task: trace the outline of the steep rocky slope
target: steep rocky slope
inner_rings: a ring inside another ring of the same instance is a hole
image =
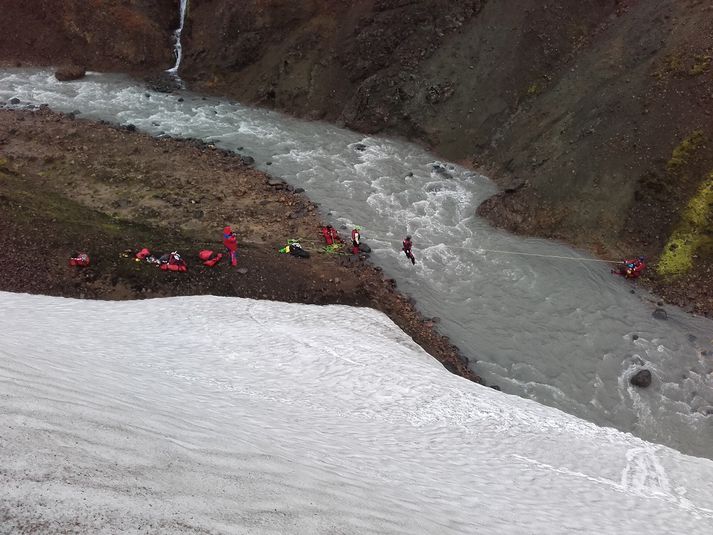
[[[30,2],[19,0],[3,0],[0,21],[0,63],[45,64],[74,63],[96,70],[111,70],[140,72],[148,69],[169,68],[173,62],[171,35],[178,22],[178,0],[126,0],[119,2],[112,0],[34,0]]]

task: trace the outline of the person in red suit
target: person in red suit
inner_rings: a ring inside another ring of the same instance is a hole
[[[328,226],[321,226],[320,230],[327,245],[331,245],[335,242],[330,231],[331,225],[326,225]]]
[[[635,279],[640,277],[643,273],[647,266],[645,262],[645,258],[642,256],[636,259],[629,259],[624,261],[620,267],[615,270],[611,270],[612,273],[623,276],[628,279]]]
[[[237,265],[237,238],[232,230],[230,226],[226,226],[223,230],[223,243],[225,247],[230,258],[231,263],[232,267]]]

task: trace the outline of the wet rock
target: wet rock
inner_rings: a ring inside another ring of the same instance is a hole
[[[176,100],[179,102],[184,102],[184,98],[182,97],[180,97]]]
[[[247,166],[251,166],[255,164],[255,161],[253,157],[249,156],[241,156],[241,160],[243,164]]]
[[[359,246],[359,250],[362,252],[366,253],[370,253],[371,252],[371,248],[365,243],[361,243]]]
[[[526,180],[519,178],[515,178],[509,182],[503,189],[505,193],[513,193],[524,187],[526,184]]]
[[[124,198],[122,198],[112,202],[112,207],[117,208],[125,208],[129,207],[131,203],[129,199]]]
[[[124,129],[130,132],[135,132],[136,130],[136,126],[133,124],[130,123],[123,126]]]
[[[656,319],[663,320],[667,320],[667,312],[662,308],[656,308],[652,314],[652,317]]]
[[[270,179],[267,181],[267,185],[276,189],[281,189],[285,188],[286,184],[282,180],[276,179]]]
[[[267,161],[265,165],[272,165],[272,162],[271,161]]]
[[[414,173],[413,172],[409,172],[408,174],[407,172],[407,177],[413,177],[414,175]]]
[[[163,93],[171,93],[181,87],[180,82],[168,73],[160,73],[162,74],[146,78],[145,81],[147,88],[152,91]]]
[[[298,188],[294,188],[294,193],[298,194],[300,193],[304,193],[305,191],[305,189],[300,187],[296,187]]]
[[[631,384],[638,387],[645,388],[651,385],[652,379],[652,375],[650,371],[646,369],[643,369],[633,375],[630,379]]]
[[[452,176],[448,171],[448,170],[444,165],[440,164],[432,164],[432,169],[437,173],[445,178],[452,178]]]
[[[489,388],[491,388],[497,391],[501,391],[501,387],[500,387],[497,385],[489,385]]]
[[[445,369],[454,374],[458,375],[458,371],[456,367],[456,366],[451,363],[446,361],[447,362],[442,362],[442,366],[443,365]]]
[[[55,78],[59,81],[68,81],[77,80],[83,78],[86,74],[86,68],[79,66],[65,66],[58,69],[54,74]]]
[[[354,149],[358,151],[365,151],[367,147],[366,146],[365,144],[361,143],[356,143],[358,144],[354,145]]]
[[[638,340],[639,338],[639,336],[635,334],[632,335],[632,340]]]
[[[20,99],[16,98],[11,98],[9,102],[10,104],[15,105],[20,104]]]
[[[687,338],[690,343],[693,343],[697,341],[697,336],[694,335],[689,333],[688,335],[687,333]]]

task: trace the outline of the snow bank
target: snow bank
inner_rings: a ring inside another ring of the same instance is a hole
[[[383,315],[372,310],[336,306],[322,307],[214,297],[177,298],[136,302],[100,302],[0,293],[0,531],[123,533],[145,532],[186,533],[503,533],[713,533],[713,462],[657,446],[517,397],[504,395],[451,375]]]

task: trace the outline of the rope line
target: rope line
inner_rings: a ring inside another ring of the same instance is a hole
[[[462,247],[443,244],[422,244],[426,247],[437,247],[443,245],[449,249],[469,250],[475,252],[516,255],[556,259],[559,260],[567,260],[585,262],[593,262],[615,264],[624,264],[625,262],[621,260],[598,259],[590,258],[571,257],[565,256],[523,252],[502,250],[488,249],[477,247]],[[297,239],[301,243],[307,243],[315,246],[324,245],[322,242],[310,239]],[[374,238],[378,241],[397,245],[401,243],[397,240],[381,240]],[[344,240],[345,247],[348,240]]]

